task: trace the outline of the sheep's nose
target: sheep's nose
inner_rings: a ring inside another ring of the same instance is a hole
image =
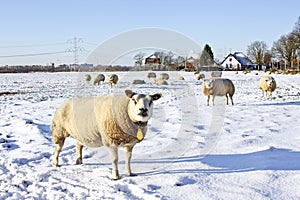
[[[146,116],[149,115],[147,114],[148,110],[147,108],[139,108],[140,112],[140,114],[138,115]]]
[[[140,108],[138,109],[142,112],[147,112],[149,110],[146,108]]]

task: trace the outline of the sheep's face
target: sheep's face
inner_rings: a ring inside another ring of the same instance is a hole
[[[128,110],[131,120],[138,122],[146,122],[151,118],[153,110],[153,101],[157,100],[162,96],[160,93],[152,95],[139,94],[135,93],[130,90],[126,90],[125,92],[127,96],[130,100],[129,101]]]
[[[115,75],[114,74],[110,74],[109,76],[108,74],[108,80],[113,81],[115,79]]]
[[[266,82],[267,86],[271,88],[271,86],[272,88],[274,83],[273,79],[270,79],[266,80]]]
[[[212,79],[208,79],[204,81],[205,87],[209,90],[213,88],[214,80]]]

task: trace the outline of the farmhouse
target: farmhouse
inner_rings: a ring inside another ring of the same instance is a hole
[[[256,67],[256,66],[246,55],[241,52],[235,52],[234,54],[230,53],[220,64],[223,70],[229,69],[230,70],[243,70],[248,68],[253,69],[257,68]]]
[[[161,64],[160,58],[159,58],[153,54],[151,55],[145,59],[145,64]]]

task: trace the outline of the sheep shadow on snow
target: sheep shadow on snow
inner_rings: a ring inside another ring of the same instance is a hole
[[[243,154],[227,154],[199,156],[184,157],[175,158],[157,159],[133,160],[132,164],[133,163],[146,164],[153,164],[157,163],[159,165],[166,162],[166,166],[175,163],[202,163],[208,165],[213,168],[219,168],[217,169],[177,169],[171,170],[167,169],[163,169],[140,173],[141,175],[162,174],[169,173],[167,174],[201,173],[222,173],[243,172],[247,171],[268,170],[300,170],[300,152],[293,151],[289,149],[286,149],[270,147],[271,148],[261,151]]]

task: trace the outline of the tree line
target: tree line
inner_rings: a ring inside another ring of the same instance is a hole
[[[283,35],[276,41],[273,42],[273,46],[269,49],[264,41],[255,41],[247,47],[247,54],[249,58],[253,61],[260,67],[264,65],[268,66],[272,66],[272,61],[276,60],[279,61],[285,61],[286,65],[285,67],[292,68],[299,67],[300,53],[300,16],[293,29],[290,33]]]
[[[272,67],[275,62],[283,61],[286,68],[295,68],[299,67],[300,53],[300,17],[299,17],[292,30],[290,33],[282,35],[278,40],[274,41],[272,47],[269,49],[265,41],[255,41],[248,45],[246,55],[257,65],[259,70],[261,70],[263,66]],[[187,58],[181,56],[177,56],[177,58],[173,52],[167,52],[159,51],[153,53],[156,57],[160,59],[162,65],[166,65],[173,66],[177,69]],[[210,46],[206,44],[203,49],[199,57],[200,58],[195,58],[194,64],[197,66],[209,66],[221,64],[215,61],[214,54]],[[145,54],[140,52],[134,56],[135,64],[136,65],[142,66]]]

